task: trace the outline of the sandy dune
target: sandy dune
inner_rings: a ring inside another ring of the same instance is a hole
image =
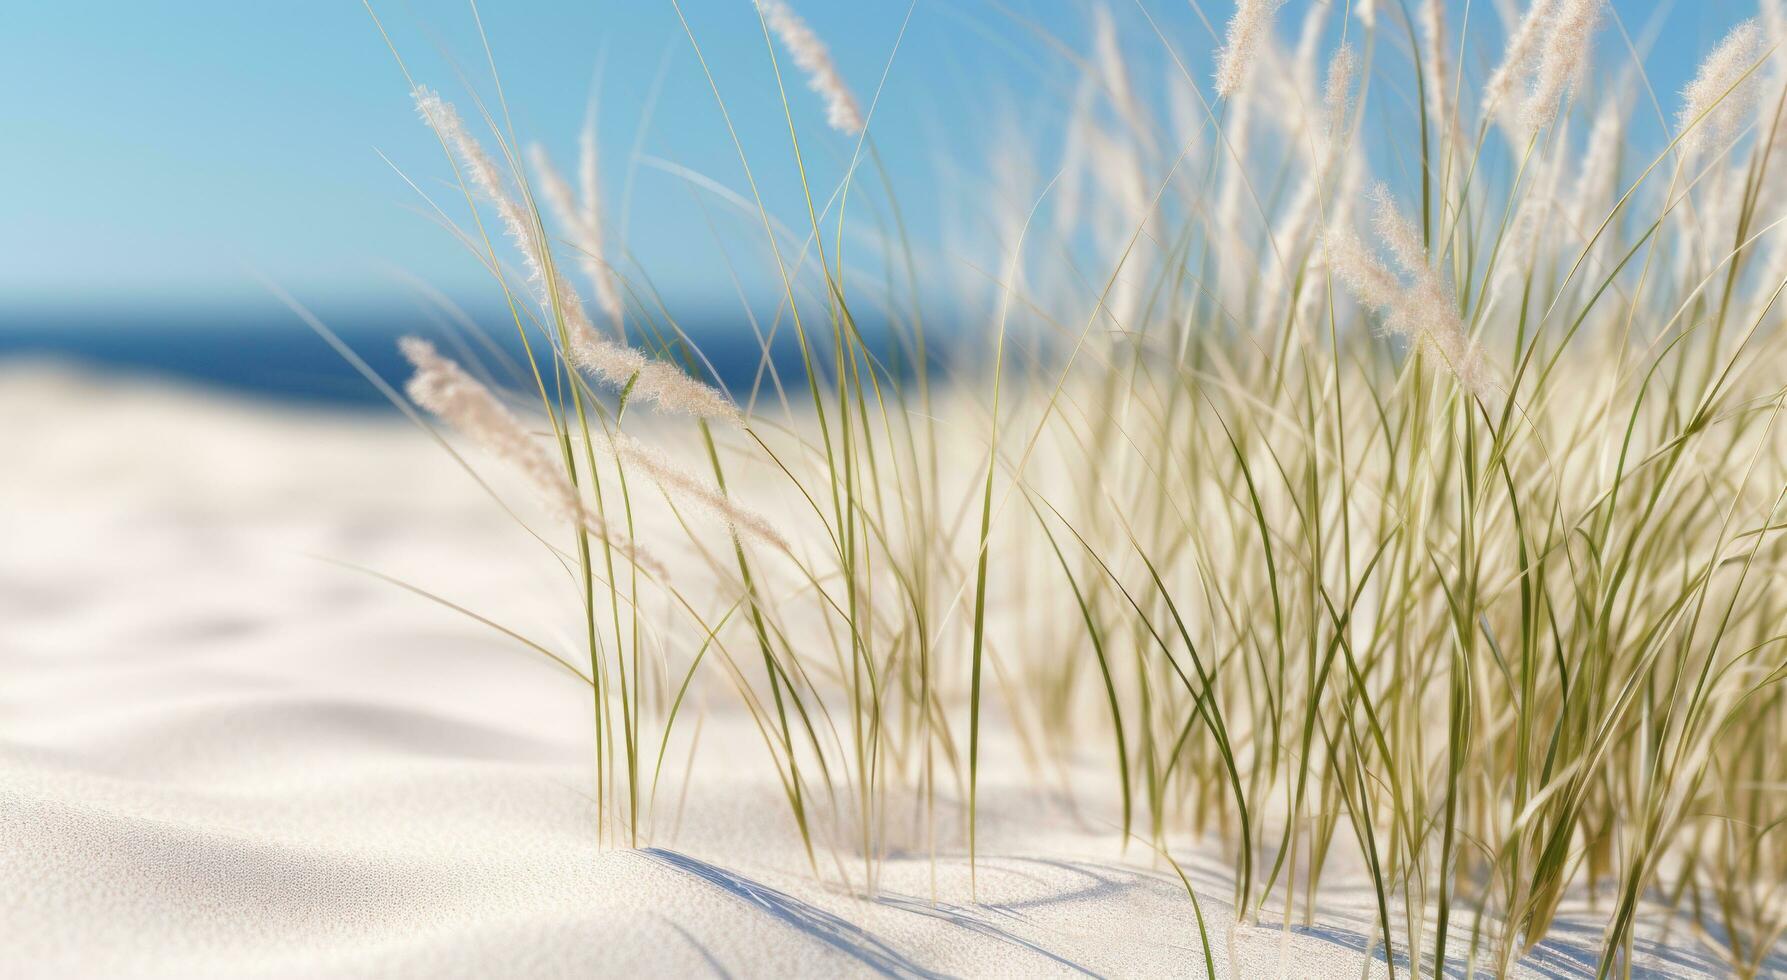
[[[962,850],[894,856],[873,902],[814,880],[753,730],[717,696],[706,705],[698,770],[678,813],[684,773],[667,776],[649,848],[598,847],[592,798],[588,690],[500,637],[392,586],[313,556],[368,565],[551,632],[565,584],[526,559],[533,544],[433,444],[401,420],[297,412],[35,367],[0,374],[0,761],[0,971],[5,976],[141,976],[972,975],[1200,975],[1203,958],[1189,904],[1176,877],[1137,848],[1122,856],[1106,818],[1021,789],[1020,774],[989,776],[977,902],[970,902]],[[1221,971],[1236,976],[1360,976],[1373,918],[1362,891],[1351,906],[1343,893],[1314,929],[1232,928],[1218,861],[1191,861]],[[1577,917],[1522,965],[1532,975],[1592,976],[1599,920]],[[1667,975],[1719,975],[1716,962],[1681,928],[1672,947],[1647,939],[1645,966]]]

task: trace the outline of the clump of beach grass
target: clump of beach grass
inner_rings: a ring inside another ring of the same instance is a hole
[[[1777,42],[1747,21],[1707,56],[1664,140],[1631,142],[1642,65],[1589,57],[1616,12],[1596,0],[1533,0],[1481,78],[1439,4],[1310,6],[1294,49],[1275,34],[1276,1],[1239,0],[1209,83],[1151,18],[1182,112],[1170,122],[1135,85],[1107,13],[1087,38],[1048,38],[1064,70],[1084,72],[1062,179],[990,173],[1009,198],[985,293],[939,297],[900,216],[899,174],[883,170],[872,129],[823,42],[784,0],[757,0],[768,60],[791,56],[820,99],[776,93],[797,167],[775,172],[748,157],[703,37],[682,22],[739,158],[730,205],[757,228],[801,362],[772,411],[742,411],[710,375],[665,299],[609,264],[593,161],[577,192],[534,150],[534,180],[608,322],[597,328],[561,267],[514,149],[492,130],[495,155],[432,90],[414,96],[466,192],[467,241],[508,299],[541,422],[525,426],[498,396],[421,341],[406,341],[413,400],[527,475],[552,504],[578,584],[582,671],[595,694],[598,834],[637,845],[654,833],[658,777],[690,693],[716,677],[753,719],[815,873],[867,894],[895,847],[974,865],[984,727],[1007,725],[1039,786],[1061,771],[1094,774],[1070,785],[1165,860],[1214,843],[1232,857],[1236,919],[1314,922],[1332,867],[1357,868],[1377,910],[1372,950],[1392,974],[1508,969],[1545,939],[1569,895],[1604,899],[1603,976],[1630,974],[1645,921],[1681,921],[1745,977],[1768,972],[1787,923],[1787,804],[1787,648],[1784,275],[1778,153],[1787,92],[1767,63]],[[935,378],[922,309],[958,303],[957,361]],[[815,162],[813,111],[858,150],[830,179]],[[639,477],[657,486],[672,515],[641,542]],[[490,210],[524,262],[516,283],[481,227]],[[764,202],[771,180],[799,191],[805,212],[785,221]],[[968,846],[959,858],[938,842],[952,819]],[[1321,37],[1339,32],[1324,78]]]

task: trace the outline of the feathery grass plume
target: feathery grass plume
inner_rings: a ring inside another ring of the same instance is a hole
[[[1387,325],[1390,330],[1439,353],[1465,390],[1475,393],[1483,392],[1487,369],[1481,350],[1470,337],[1458,312],[1455,292],[1432,267],[1416,227],[1399,209],[1387,185],[1378,182],[1370,194],[1374,207],[1373,226],[1412,285],[1402,292],[1398,302],[1391,307]]]
[[[475,187],[496,209],[507,231],[526,260],[531,278],[543,281],[545,277],[540,248],[531,221],[514,197],[509,193],[503,172],[475,137],[471,135],[454,106],[426,87],[417,86],[411,94],[423,119],[456,153]]]
[[[662,577],[663,566],[629,540],[612,535],[600,517],[587,509],[561,467],[530,437],[525,427],[487,388],[421,338],[406,336],[399,340],[400,351],[416,370],[404,389],[414,403],[442,419],[486,450],[518,468],[544,495],[554,517],[584,527],[619,550],[634,564]]]
[[[579,132],[578,181],[582,204],[582,219],[589,227],[599,229],[604,226],[600,182],[600,158],[593,111],[586,119]]]
[[[650,358],[637,349],[596,336],[593,332],[573,336],[568,356],[578,366],[618,388],[625,389],[631,384],[630,398],[646,400],[662,412],[708,418],[742,426],[742,417],[736,407],[720,391],[689,376],[669,362]]]
[[[1482,108],[1483,115],[1509,121],[1513,106],[1510,95],[1532,71],[1542,55],[1541,41],[1554,18],[1558,0],[1534,0],[1505,47],[1502,59],[1485,85]]]
[[[552,161],[542,144],[534,142],[527,145],[527,158],[541,192],[540,196],[546,203],[554,218],[566,227],[573,237],[581,237],[583,230],[581,216],[575,193],[563,175]]]
[[[604,252],[599,225],[591,223],[588,209],[580,206],[571,187],[540,144],[534,143],[528,147],[529,162],[541,187],[542,195],[557,222],[565,228],[576,251],[578,263],[594,288],[598,304],[610,323],[619,325],[623,312],[614,290],[610,272],[603,257]]]
[[[1357,68],[1357,57],[1352,45],[1343,42],[1336,49],[1328,65],[1324,94],[1324,102],[1327,113],[1327,133],[1331,145],[1345,131],[1347,118],[1352,108],[1352,87]]]
[[[1418,10],[1418,24],[1426,56],[1422,60],[1428,112],[1441,128],[1449,125],[1447,90],[1448,63],[1444,0],[1423,0]]]
[[[1597,113],[1579,168],[1578,175],[1565,202],[1567,212],[1575,223],[1579,234],[1588,235],[1602,219],[1607,206],[1606,196],[1617,174],[1621,156],[1624,112],[1618,99],[1609,98]]]
[[[1274,108],[1261,120],[1290,140],[1302,142],[1314,137],[1319,148],[1325,129],[1321,115],[1322,72],[1325,62],[1320,55],[1330,5],[1310,4],[1300,19],[1295,42],[1288,50],[1281,44],[1278,32],[1269,26],[1255,49],[1253,64],[1245,69],[1246,78],[1258,80],[1253,95]]]
[[[644,472],[674,499],[703,513],[735,532],[756,538],[786,552],[791,550],[788,541],[765,516],[736,502],[717,486],[680,466],[658,450],[623,432],[616,431],[608,438],[607,447],[613,456]]]
[[[429,89],[419,86],[412,93],[424,120],[457,154],[476,188],[496,209],[516,247],[522,254],[531,281],[540,285],[540,303],[557,308],[573,338],[594,333],[594,328],[577,294],[563,276],[551,276],[551,291],[547,292],[549,255],[545,244],[536,233],[535,224],[508,190],[501,170],[476,138],[469,133],[455,108]]]
[[[1285,0],[1237,0],[1236,9],[1227,26],[1224,46],[1217,54],[1217,63],[1215,75],[1217,96],[1227,98],[1238,90],[1245,78],[1263,36],[1270,32],[1273,15]]]
[[[527,147],[528,160],[541,189],[541,196],[557,221],[566,226],[574,241],[583,237],[585,230],[582,225],[581,217],[575,194],[563,175],[552,162],[543,145],[536,142]]]
[[[1373,227],[1410,283],[1406,287],[1349,229],[1330,230],[1326,249],[1334,272],[1361,304],[1385,312],[1384,331],[1408,340],[1438,355],[1466,391],[1479,395],[1487,388],[1488,368],[1480,347],[1470,338],[1458,311],[1454,292],[1431,266],[1417,230],[1398,209],[1388,188],[1380,182],[1370,194],[1374,206]]]
[[[1530,132],[1543,129],[1555,120],[1561,104],[1585,69],[1593,35],[1599,20],[1603,0],[1564,0],[1548,23],[1546,42],[1528,98],[1522,112],[1523,121]]]
[[[770,30],[782,41],[797,65],[807,74],[810,87],[825,99],[829,126],[848,135],[857,135],[863,130],[865,123],[857,102],[838,70],[825,44],[784,0],[756,0],[756,6]]]
[[[1370,308],[1384,309],[1396,305],[1402,292],[1401,284],[1377,256],[1367,248],[1351,228],[1341,226],[1329,230],[1325,236],[1325,249],[1330,267],[1359,303]]]
[[[1706,149],[1719,149],[1740,131],[1747,116],[1761,96],[1760,78],[1753,72],[1745,76],[1760,57],[1765,39],[1755,19],[1749,19],[1737,25],[1701,64],[1695,78],[1683,91],[1684,105],[1678,118],[1678,128],[1687,132],[1680,143],[1690,155]]]
[[[605,226],[599,175],[599,153],[593,116],[586,119],[579,135],[578,179],[582,205],[581,216],[588,240],[582,244],[586,254],[586,272],[592,280],[599,306],[618,328],[623,322],[623,304],[616,286],[614,272],[607,262],[603,230]]]
[[[1401,213],[1387,184],[1379,182],[1372,187],[1369,197],[1373,206],[1373,227],[1384,244],[1388,246],[1395,261],[1406,275],[1418,277],[1429,269],[1426,249],[1421,240],[1419,230]]]

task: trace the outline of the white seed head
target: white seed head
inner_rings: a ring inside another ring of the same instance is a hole
[[[536,142],[527,146],[527,158],[541,189],[541,195],[556,220],[567,225],[576,225],[581,223],[575,194],[567,181],[551,160],[543,145]]]
[[[1598,112],[1579,169],[1579,175],[1566,200],[1567,210],[1577,224],[1579,232],[1589,235],[1604,216],[1607,194],[1617,174],[1622,148],[1620,137],[1623,130],[1623,112],[1617,99],[1608,99]]]
[[[532,218],[509,192],[502,172],[475,137],[470,135],[454,107],[426,88],[419,87],[413,92],[418,108],[424,119],[455,152],[474,186],[496,209],[527,266],[530,282],[536,285],[540,303],[557,310],[572,336],[593,332],[593,326],[578,296],[564,276],[549,274],[551,255]],[[548,189],[548,197],[569,191]]]
[[[839,72],[825,44],[784,0],[756,0],[756,6],[768,27],[781,41],[797,65],[807,74],[810,87],[824,98],[827,108],[828,122],[834,129],[849,135],[856,135],[863,130],[865,123],[855,98]]]
[[[631,383],[630,399],[646,401],[664,413],[688,415],[724,421],[734,425],[743,424],[736,406],[717,389],[688,376],[671,363],[650,358],[637,349],[599,337],[592,332],[574,336],[569,355],[573,363],[616,388],[624,388]]]
[[[579,265],[594,288],[598,305],[611,324],[619,325],[623,312],[613,286],[612,275],[606,263],[600,225],[591,223],[590,209],[580,205],[570,185],[553,163],[543,147],[536,143],[529,146],[529,163],[541,188],[542,196],[557,223],[562,226],[575,249]]]
[[[412,94],[421,117],[452,150],[459,159],[472,185],[497,211],[508,233],[524,256],[532,279],[544,282],[545,276],[541,244],[536,238],[533,223],[510,192],[503,172],[475,137],[470,134],[453,105],[444,101],[432,90],[418,86]]]
[[[1361,305],[1378,309],[1386,308],[1394,304],[1401,292],[1401,285],[1376,255],[1367,248],[1352,229],[1343,226],[1329,229],[1323,239],[1328,265]]]
[[[616,432],[608,439],[607,447],[616,458],[646,473],[670,498],[723,524],[735,533],[748,535],[785,551],[790,550],[786,538],[761,514],[736,502],[717,486],[677,464],[661,452],[622,432]]]
[[[1370,194],[1374,207],[1373,225],[1410,282],[1405,286],[1348,228],[1331,229],[1325,237],[1329,265],[1360,304],[1383,312],[1383,330],[1437,356],[1467,392],[1482,394],[1492,378],[1481,348],[1469,335],[1457,310],[1456,295],[1448,283],[1434,270],[1411,222],[1399,212],[1387,187],[1378,184]]]
[[[575,519],[582,509],[558,465],[530,438],[521,422],[484,386],[454,362],[439,354],[430,342],[414,337],[403,337],[399,342],[400,351],[416,370],[406,385],[406,391],[413,402],[439,417],[490,452],[515,465],[548,494],[559,515]]]
[[[1426,56],[1422,61],[1427,108],[1432,119],[1442,126],[1450,125],[1447,95],[1448,64],[1446,27],[1444,13],[1444,0],[1423,0],[1418,9],[1418,24]]]
[[[617,327],[622,323],[623,306],[616,284],[613,270],[607,261],[604,237],[605,224],[600,185],[598,146],[593,118],[586,121],[579,138],[579,185],[582,205],[581,222],[587,240],[583,243],[586,275],[591,279],[598,305]]]
[[[1336,139],[1345,131],[1347,118],[1351,110],[1353,84],[1358,65],[1356,53],[1350,44],[1344,43],[1338,46],[1330,60],[1327,72],[1324,96],[1324,102],[1328,117],[1327,126],[1330,140]]]
[[[1750,70],[1761,56],[1765,36],[1754,19],[1738,24],[1701,64],[1695,78],[1684,90],[1684,105],[1679,117],[1679,128],[1687,132],[1682,141],[1683,149],[1690,154],[1705,149],[1720,149],[1742,129],[1744,121],[1761,96],[1760,77]]]
[[[1272,17],[1285,0],[1237,0],[1236,9],[1227,26],[1224,47],[1217,53],[1216,80],[1216,91],[1219,97],[1229,97],[1240,89],[1260,43],[1271,30]]]
[[[417,405],[435,415],[486,450],[518,469],[540,490],[556,518],[580,525],[622,551],[635,564],[662,577],[663,566],[629,540],[611,534],[602,519],[584,507],[575,487],[555,460],[531,437],[521,422],[484,386],[453,361],[439,354],[431,343],[416,337],[403,337],[399,342],[400,351],[416,370],[406,385],[406,392]]]
[[[1486,115],[1505,115],[1512,102],[1512,95],[1534,68],[1541,55],[1545,32],[1555,13],[1557,0],[1534,0],[1505,47],[1502,59],[1491,75],[1483,93],[1482,112]]]
[[[579,134],[579,164],[578,168],[579,188],[583,207],[582,222],[592,228],[600,229],[604,225],[600,184],[599,150],[595,127],[595,121],[593,117],[586,120]]]
[[[1585,72],[1593,34],[1599,21],[1602,0],[1564,0],[1547,26],[1547,36],[1534,81],[1522,114],[1524,123],[1530,132],[1543,129],[1555,120],[1563,100]]]
[[[1373,186],[1369,196],[1373,206],[1373,227],[1377,234],[1389,248],[1398,266],[1405,275],[1418,276],[1428,268],[1426,249],[1414,224],[1401,213],[1388,186],[1380,182]]]

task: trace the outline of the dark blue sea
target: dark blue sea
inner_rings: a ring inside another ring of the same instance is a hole
[[[0,310],[0,364],[20,359],[53,360],[101,371],[158,378],[279,401],[374,409],[389,406],[386,397],[315,331],[281,305],[216,308],[135,308]],[[524,389],[532,387],[514,322],[504,310],[485,311],[472,317],[481,328],[474,334],[412,309],[360,307],[316,310],[318,317],[379,375],[399,388],[409,369],[396,350],[396,339],[408,332],[430,338],[448,355],[470,364],[490,381]],[[760,347],[746,319],[715,314],[682,325],[734,398],[744,402],[755,385],[761,387],[760,401],[774,395]],[[770,361],[789,390],[804,389],[801,355],[791,330],[785,323],[771,347]],[[908,376],[910,365],[894,350],[885,324],[867,324],[859,328],[889,371]],[[934,371],[945,363],[935,348],[931,360]]]

